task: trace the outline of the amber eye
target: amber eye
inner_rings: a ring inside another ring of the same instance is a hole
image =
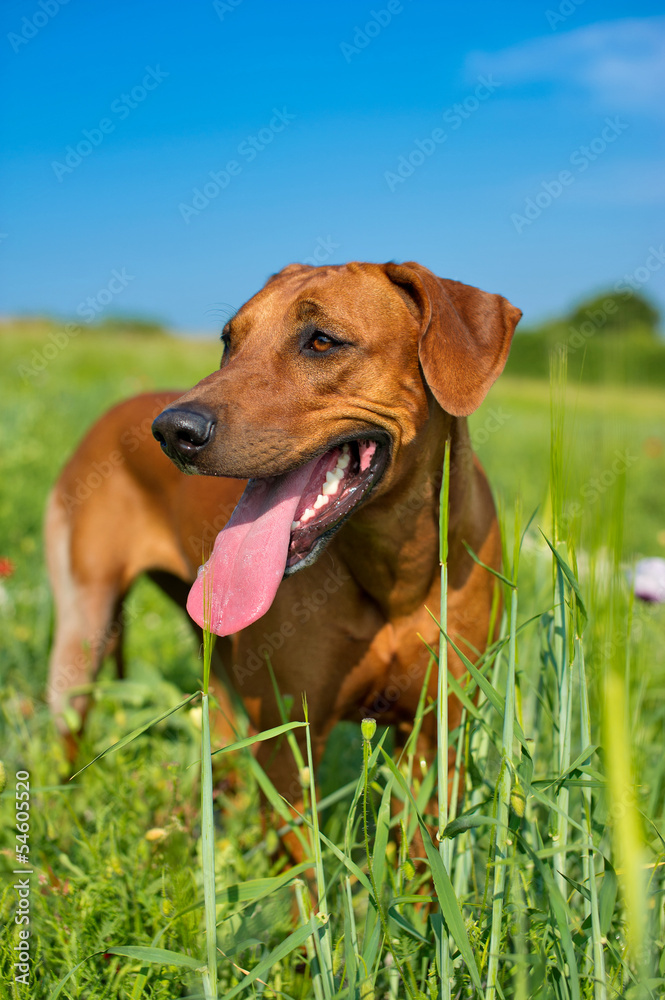
[[[329,336],[321,332],[316,332],[310,340],[307,346],[314,351],[318,353],[322,353],[328,350],[335,345],[336,342]]]

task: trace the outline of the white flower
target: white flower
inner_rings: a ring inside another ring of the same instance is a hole
[[[640,559],[636,565],[634,575],[634,589],[636,596],[647,602],[665,603],[665,559],[658,557]]]

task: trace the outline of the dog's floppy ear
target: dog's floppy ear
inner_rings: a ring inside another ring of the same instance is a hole
[[[420,322],[419,359],[427,383],[440,406],[453,416],[467,416],[478,408],[493,383],[504,368],[515,327],[522,313],[501,296],[487,293],[456,281],[439,278],[426,268],[416,263],[408,262],[401,265],[390,263],[384,265],[385,273],[398,287],[409,309]]]

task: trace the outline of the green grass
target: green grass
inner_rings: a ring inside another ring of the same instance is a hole
[[[307,812],[304,827],[312,868],[289,877],[272,831],[264,838],[258,806],[257,767],[247,749],[214,757],[216,788],[215,871],[219,997],[253,974],[242,995],[289,996],[474,996],[473,977],[482,983],[481,995],[525,998],[663,996],[665,938],[663,891],[665,771],[661,742],[665,731],[665,608],[631,603],[624,571],[636,555],[665,554],[663,393],[644,386],[570,386],[551,464],[549,383],[508,377],[501,378],[471,422],[474,441],[505,513],[506,573],[517,577],[517,631],[506,617],[501,655],[487,657],[471,681],[482,688],[478,703],[468,702],[465,729],[448,734],[467,759],[462,801],[441,853],[431,843],[423,866],[411,863],[420,816],[436,791],[436,773],[422,774],[411,747],[400,769],[355,727],[345,723],[334,733],[321,770],[318,799],[349,782],[356,789],[322,811],[320,832]],[[219,345],[123,336],[82,335],[58,353],[40,376],[22,378],[18,370],[47,344],[48,327],[0,333],[0,404],[3,430],[0,553],[16,565],[0,592],[0,676],[2,680],[2,754],[9,782],[1,803],[4,871],[13,870],[13,774],[26,767],[33,787],[31,832],[34,998],[47,998],[69,972],[60,997],[128,998],[202,995],[201,975],[179,962],[186,956],[206,964],[200,792],[201,709],[196,701],[65,784],[68,769],[43,700],[52,616],[41,553],[41,519],[46,494],[60,466],[90,422],[114,401],[144,389],[188,386],[216,366]],[[201,664],[187,623],[149,582],[141,582],[130,597],[129,682],[119,683],[104,671],[80,759],[86,761],[201,687]],[[5,878],[0,973],[10,998],[29,995],[12,984],[15,892]],[[325,886],[329,919],[317,920],[295,878],[315,877]],[[149,962],[149,952],[111,953],[124,947],[174,951],[172,965]],[[389,798],[403,801],[404,836],[397,842]],[[451,982],[442,982],[436,955],[449,954]],[[514,544],[538,507],[520,550]],[[556,544],[558,561],[537,528]],[[411,898],[434,895],[430,907]],[[579,597],[566,574],[579,579]]]

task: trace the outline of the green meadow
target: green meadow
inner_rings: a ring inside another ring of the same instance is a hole
[[[148,332],[88,331],[58,341],[50,323],[25,322],[0,328],[1,473],[0,508],[0,597],[1,756],[8,784],[0,800],[2,868],[0,975],[6,997],[63,998],[285,997],[496,998],[657,998],[665,995],[665,606],[634,600],[629,575],[638,557],[665,555],[665,394],[652,373],[664,370],[665,347],[637,337],[633,351],[597,336],[570,358],[568,373],[547,374],[555,335],[517,344],[513,359],[471,422],[472,439],[494,489],[505,534],[502,637],[477,664],[464,692],[464,725],[441,738],[458,748],[459,805],[453,802],[440,838],[429,839],[438,822],[427,814],[439,786],[436,768],[422,769],[412,746],[397,763],[385,752],[391,737],[344,723],[332,736],[301,828],[309,865],[290,871],[275,830],[262,827],[258,787],[266,785],[248,746],[213,758],[215,822],[201,805],[201,758],[206,759],[207,713],[199,695],[177,712],[165,714],[202,687],[203,661],[186,620],[148,580],[139,581],[129,599],[126,680],[119,683],[108,663],[99,678],[78,767],[160,715],[162,720],[73,779],[43,698],[53,617],[42,551],[42,519],[46,497],[62,465],[90,424],[114,402],[141,391],[190,386],[219,364],[220,345]],[[15,774],[30,772],[31,993],[16,981]],[[283,825],[295,819],[279,801]],[[214,837],[214,862],[204,846]]]

